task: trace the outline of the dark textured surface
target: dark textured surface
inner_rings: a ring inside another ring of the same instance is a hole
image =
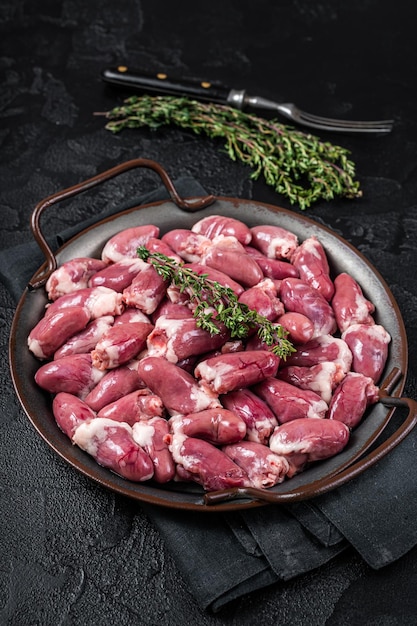
[[[192,175],[212,194],[250,198],[290,207],[286,200],[249,178],[249,170],[227,159],[218,144],[178,130],[129,131],[115,137],[103,129],[103,120],[92,112],[110,109],[122,96],[103,86],[98,76],[102,67],[121,61],[226,81],[268,97],[291,99],[313,112],[354,118],[395,117],[397,126],[391,136],[380,138],[327,136],[351,150],[364,193],[362,200],[319,203],[307,215],[335,229],[363,252],[384,276],[399,304],[406,325],[410,348],[410,370],[405,392],[410,393],[417,375],[414,351],[417,344],[416,234],[417,136],[415,69],[417,60],[412,3],[370,0],[349,2],[271,1],[250,2],[164,3],[160,0],[136,2],[2,1],[0,8],[0,166],[1,250],[30,240],[29,218],[35,204],[44,197],[122,161],[140,156],[160,161],[172,176]],[[2,374],[0,429],[0,623],[15,625],[180,624],[286,624],[322,626],[412,624],[416,623],[416,547],[392,564],[375,572],[353,551],[345,552],[314,572],[241,598],[214,615],[200,610],[158,532],[138,505],[108,493],[67,467],[40,439],[18,405],[8,374],[7,344],[15,303],[2,285],[0,326]],[[129,174],[79,198],[45,219],[45,230],[51,234],[100,213],[105,205],[119,206],[127,197],[154,189],[159,184],[154,174],[146,171]]]

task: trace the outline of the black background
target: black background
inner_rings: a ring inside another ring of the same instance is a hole
[[[364,198],[318,203],[306,213],[345,237],[367,256],[387,281],[403,313],[410,347],[410,376],[416,377],[417,309],[416,263],[417,115],[415,20],[413,2],[272,0],[195,3],[190,1],[129,0],[2,0],[0,7],[0,249],[31,240],[29,220],[35,204],[47,196],[130,158],[143,157],[159,161],[173,178],[186,174],[194,176],[211,194],[255,199],[300,211],[261,182],[252,181],[249,168],[229,160],[218,143],[178,129],[136,130],[114,135],[104,129],[104,118],[93,114],[120,104],[125,94],[102,84],[99,72],[106,66],[120,63],[224,82],[258,95],[290,101],[318,114],[355,119],[395,118],[395,130],[387,137],[325,135],[326,139],[350,149]],[[376,624],[415,624],[417,617],[416,581],[416,548],[397,562],[375,573],[353,551],[345,553],[318,571],[240,599],[215,616],[201,612],[162,541],[138,505],[108,493],[70,469],[43,443],[19,408],[8,373],[7,344],[15,303],[2,285],[0,315],[2,379],[0,426],[0,623],[17,625],[178,624],[307,624],[311,625]],[[130,196],[155,189],[160,183],[150,171],[136,171],[76,199],[63,210],[49,213],[44,228],[51,234],[99,213],[106,204],[118,205]]]

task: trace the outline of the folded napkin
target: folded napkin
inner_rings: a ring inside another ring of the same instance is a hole
[[[277,582],[288,580],[319,567],[351,545],[372,568],[379,568],[399,558],[417,544],[417,500],[416,496],[417,470],[415,451],[417,444],[417,433],[412,432],[396,449],[359,477],[338,489],[309,501],[287,505],[267,505],[259,508],[228,513],[204,513],[171,510],[146,504],[140,504],[159,531],[201,608],[216,611],[232,600]],[[0,277],[15,300],[19,299],[28,281],[44,260],[37,243],[19,245],[0,252]],[[56,236],[56,245],[60,244],[93,222],[127,208],[119,206],[108,208],[92,220],[68,229]],[[206,195],[204,190],[192,177],[182,177],[175,181],[176,188],[182,197]],[[160,188],[155,191],[131,200],[128,206],[134,206],[168,198],[166,189]],[[417,397],[416,381],[408,378],[406,391],[408,396]]]

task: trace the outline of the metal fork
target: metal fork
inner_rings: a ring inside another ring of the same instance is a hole
[[[341,133],[366,133],[383,134],[388,133],[393,129],[394,120],[360,121],[342,120],[319,116],[305,112],[292,103],[279,103],[257,96],[248,96],[245,91],[231,90],[228,97],[228,103],[238,109],[251,108],[263,109],[277,112],[281,115],[292,121],[305,126],[313,128]]]
[[[199,100],[229,105],[238,109],[255,108],[274,111],[298,124],[317,129],[342,133],[387,133],[391,131],[394,120],[368,121],[360,121],[340,120],[316,116],[301,110],[294,103],[279,103],[257,96],[248,95],[245,90],[231,89],[224,85],[210,81],[203,81],[196,79],[187,79],[171,77],[164,73],[150,74],[124,66],[119,66],[115,68],[107,68],[102,71],[102,79],[110,84],[152,93],[185,96]]]

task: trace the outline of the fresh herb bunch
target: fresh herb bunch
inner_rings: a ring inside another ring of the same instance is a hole
[[[239,303],[236,295],[233,290],[207,278],[207,274],[199,274],[163,254],[149,251],[143,245],[137,248],[137,254],[142,260],[150,262],[157,272],[163,279],[172,283],[180,289],[181,293],[187,292],[194,305],[193,312],[197,325],[211,334],[217,334],[221,332],[215,322],[222,322],[230,332],[232,338],[243,339],[248,336],[250,330],[256,329],[259,337],[264,343],[272,348],[272,352],[285,360],[288,355],[295,350],[291,343],[287,338],[288,333],[281,325],[273,323],[256,311],[251,309],[245,303]]]
[[[223,139],[226,152],[233,161],[239,160],[253,169],[251,177],[256,180],[262,173],[266,183],[304,210],[320,199],[331,200],[338,196],[356,198],[362,195],[355,177],[355,164],[348,158],[349,150],[323,141],[317,137],[272,120],[268,120],[225,105],[198,102],[184,97],[156,96],[143,95],[127,98],[123,105],[105,113],[108,121],[105,128],[115,133],[127,128],[148,127],[155,130],[162,126],[172,124],[210,137]]]

